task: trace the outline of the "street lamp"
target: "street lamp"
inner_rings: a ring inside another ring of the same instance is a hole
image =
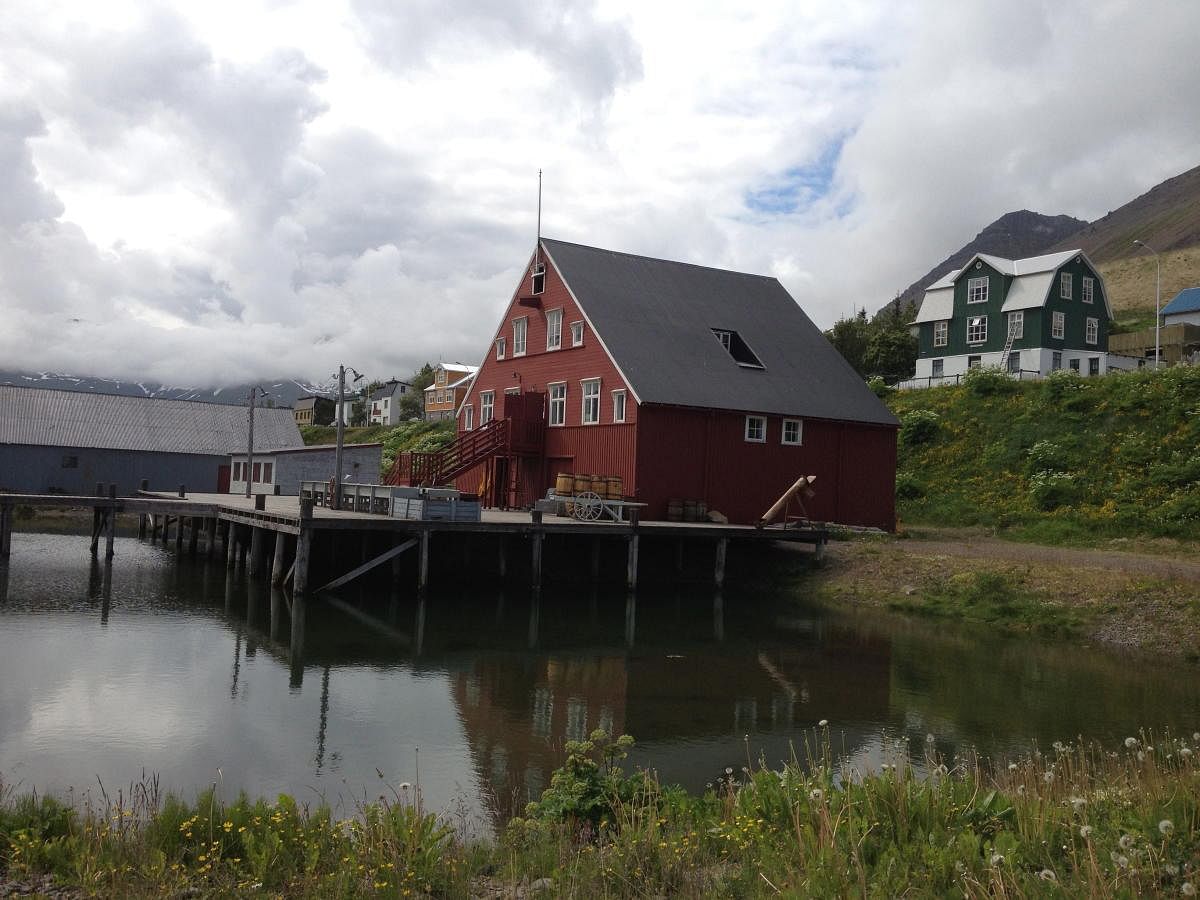
[[[338,392],[336,445],[335,456],[335,470],[333,496],[333,509],[341,509],[342,489],[343,449],[345,418],[345,377],[347,367],[339,365],[338,378]],[[364,376],[350,366],[350,370],[354,375],[353,383],[360,381]]]
[[[1133,244],[1141,247],[1154,255],[1156,262],[1156,312],[1155,335],[1155,354],[1154,367],[1156,371],[1159,367],[1160,347],[1160,320],[1161,276],[1161,266],[1159,254],[1141,240],[1134,240]]]
[[[251,494],[253,471],[254,437],[254,412],[256,404],[256,396],[268,397],[270,393],[259,387],[252,387],[250,392],[249,403],[248,428],[248,446],[246,470],[244,474],[245,480],[245,498],[249,499]]]

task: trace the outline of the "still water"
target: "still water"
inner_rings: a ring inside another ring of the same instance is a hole
[[[101,783],[110,794],[155,773],[164,788],[187,795],[216,782],[225,796],[290,794],[350,812],[358,801],[388,794],[404,782],[419,783],[426,805],[487,826],[545,787],[565,743],[601,727],[638,738],[631,763],[656,768],[663,779],[697,789],[750,758],[778,765],[827,718],[837,750],[861,766],[877,765],[905,735],[919,755],[929,733],[946,756],[970,746],[1000,757],[1082,735],[1114,741],[1141,728],[1200,729],[1200,682],[1193,668],[1071,645],[1015,640],[871,613],[851,616],[805,606],[793,596],[712,592],[703,586],[642,593],[636,601],[586,588],[546,592],[538,604],[526,596],[481,590],[414,597],[361,593],[300,603],[227,571],[222,563],[180,558],[153,544],[120,538],[112,570],[93,563],[80,536],[15,534],[10,571],[0,574],[0,780],[23,789],[97,794]]]

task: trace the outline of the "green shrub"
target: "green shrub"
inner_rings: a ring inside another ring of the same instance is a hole
[[[1030,473],[1047,472],[1066,472],[1070,467],[1068,455],[1061,445],[1049,440],[1040,440],[1033,445],[1028,452],[1028,464]]]
[[[910,473],[898,472],[896,478],[896,484],[895,491],[897,500],[910,500],[917,499],[925,495],[925,488],[917,478]]]
[[[902,445],[910,447],[932,442],[938,434],[940,416],[932,410],[917,409],[905,414],[901,417],[901,426],[899,438]]]
[[[1066,473],[1038,472],[1031,476],[1029,491],[1031,500],[1036,508],[1043,511],[1050,511],[1072,504],[1076,494],[1075,477]]]
[[[884,399],[897,392],[895,388],[888,385],[884,379],[880,376],[874,376],[867,382],[868,386],[877,397]]]
[[[963,377],[962,382],[969,394],[978,397],[1013,394],[1018,390],[1019,383],[1014,379],[996,367],[976,367],[968,370]]]

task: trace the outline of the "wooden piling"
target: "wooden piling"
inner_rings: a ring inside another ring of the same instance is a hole
[[[218,527],[218,519],[215,517],[210,517],[206,519],[206,556],[209,560],[212,558],[217,537]]]
[[[249,558],[248,575],[251,579],[261,577],[263,568],[264,542],[264,529],[251,526],[250,547]]]
[[[110,484],[108,493],[111,504],[107,511],[106,528],[106,559],[112,560],[114,553],[116,514],[116,484]]]
[[[540,591],[542,583],[542,568],[544,531],[541,526],[543,516],[541,511],[535,510],[531,513],[534,529],[531,536],[532,551],[531,562],[531,583],[535,592]]]
[[[146,538],[147,530],[147,523],[148,515],[144,512],[139,515],[139,523],[138,538],[143,541]],[[139,486],[139,493],[148,491],[149,487],[149,483],[148,479],[141,479]]]
[[[429,529],[423,529],[420,534],[419,558],[418,563],[418,590],[423,593],[428,586],[429,564],[429,553],[430,537],[431,533]]]
[[[716,543],[715,561],[714,570],[714,583],[717,588],[722,588],[725,578],[726,561],[728,538],[719,538]]]
[[[639,536],[638,529],[639,521],[638,510],[634,507],[630,512],[630,533],[628,538],[627,559],[627,589],[631,591],[635,590],[637,585],[638,569]]]
[[[13,507],[10,505],[4,505],[0,507],[0,560],[6,560],[10,557],[11,549],[11,536],[13,521]]]
[[[196,516],[188,517],[189,527],[188,554],[194,557],[197,552],[198,541],[200,530]]]
[[[235,525],[231,522],[227,522],[225,537],[225,559],[227,569],[232,570],[235,568],[236,560],[236,547],[237,543],[236,538]]]
[[[177,555],[182,555],[183,536],[184,516],[176,516],[176,522],[175,545],[175,551]]]
[[[300,498],[300,527],[296,543],[296,552],[293,568],[293,589],[298,599],[308,591],[309,562],[313,529],[312,524],[314,501],[310,498]],[[293,640],[295,636],[295,620],[293,620]],[[293,611],[297,603],[293,602]]]
[[[282,584],[286,573],[286,534],[280,530],[275,537],[275,543],[272,566],[271,582],[273,586],[278,586]]]
[[[93,509],[93,523],[90,550],[91,555],[96,556],[98,553],[98,545],[101,528],[102,518],[102,510],[98,503]],[[102,498],[104,495],[104,484],[97,482],[96,487],[95,496]]]

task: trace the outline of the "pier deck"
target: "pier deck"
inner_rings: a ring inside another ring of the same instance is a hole
[[[398,557],[411,549],[418,555],[418,590],[428,586],[430,543],[436,533],[439,541],[454,541],[453,535],[495,535],[498,540],[498,577],[506,577],[509,538],[529,541],[531,588],[540,589],[542,577],[542,546],[547,536],[572,536],[591,545],[591,576],[599,577],[600,546],[608,540],[623,540],[626,545],[625,581],[630,590],[637,588],[639,545],[643,539],[672,541],[680,561],[687,545],[710,545],[714,554],[713,579],[718,588],[724,583],[726,553],[729,542],[786,542],[811,544],[819,559],[828,536],[822,527],[757,527],[703,522],[638,522],[584,521],[537,511],[484,510],[478,522],[407,519],[303,504],[294,496],[216,494],[142,491],[135,497],[120,497],[98,490],[96,496],[0,494],[0,563],[8,558],[14,509],[19,506],[93,509],[92,549],[95,554],[100,534],[108,533],[107,557],[112,558],[115,514],[132,512],[142,517],[138,536],[167,542],[170,526],[175,523],[175,547],[181,551],[186,527],[190,552],[196,552],[199,537],[206,534],[205,547],[209,556],[220,538],[229,566],[249,556],[248,573],[252,578],[269,576],[276,585],[290,580],[296,593],[308,591],[309,560],[314,538],[361,534],[364,544],[394,535],[387,550],[371,559],[363,557],[362,564],[325,584],[322,589],[339,586],[390,560],[398,573]],[[266,538],[274,537],[273,551]]]

